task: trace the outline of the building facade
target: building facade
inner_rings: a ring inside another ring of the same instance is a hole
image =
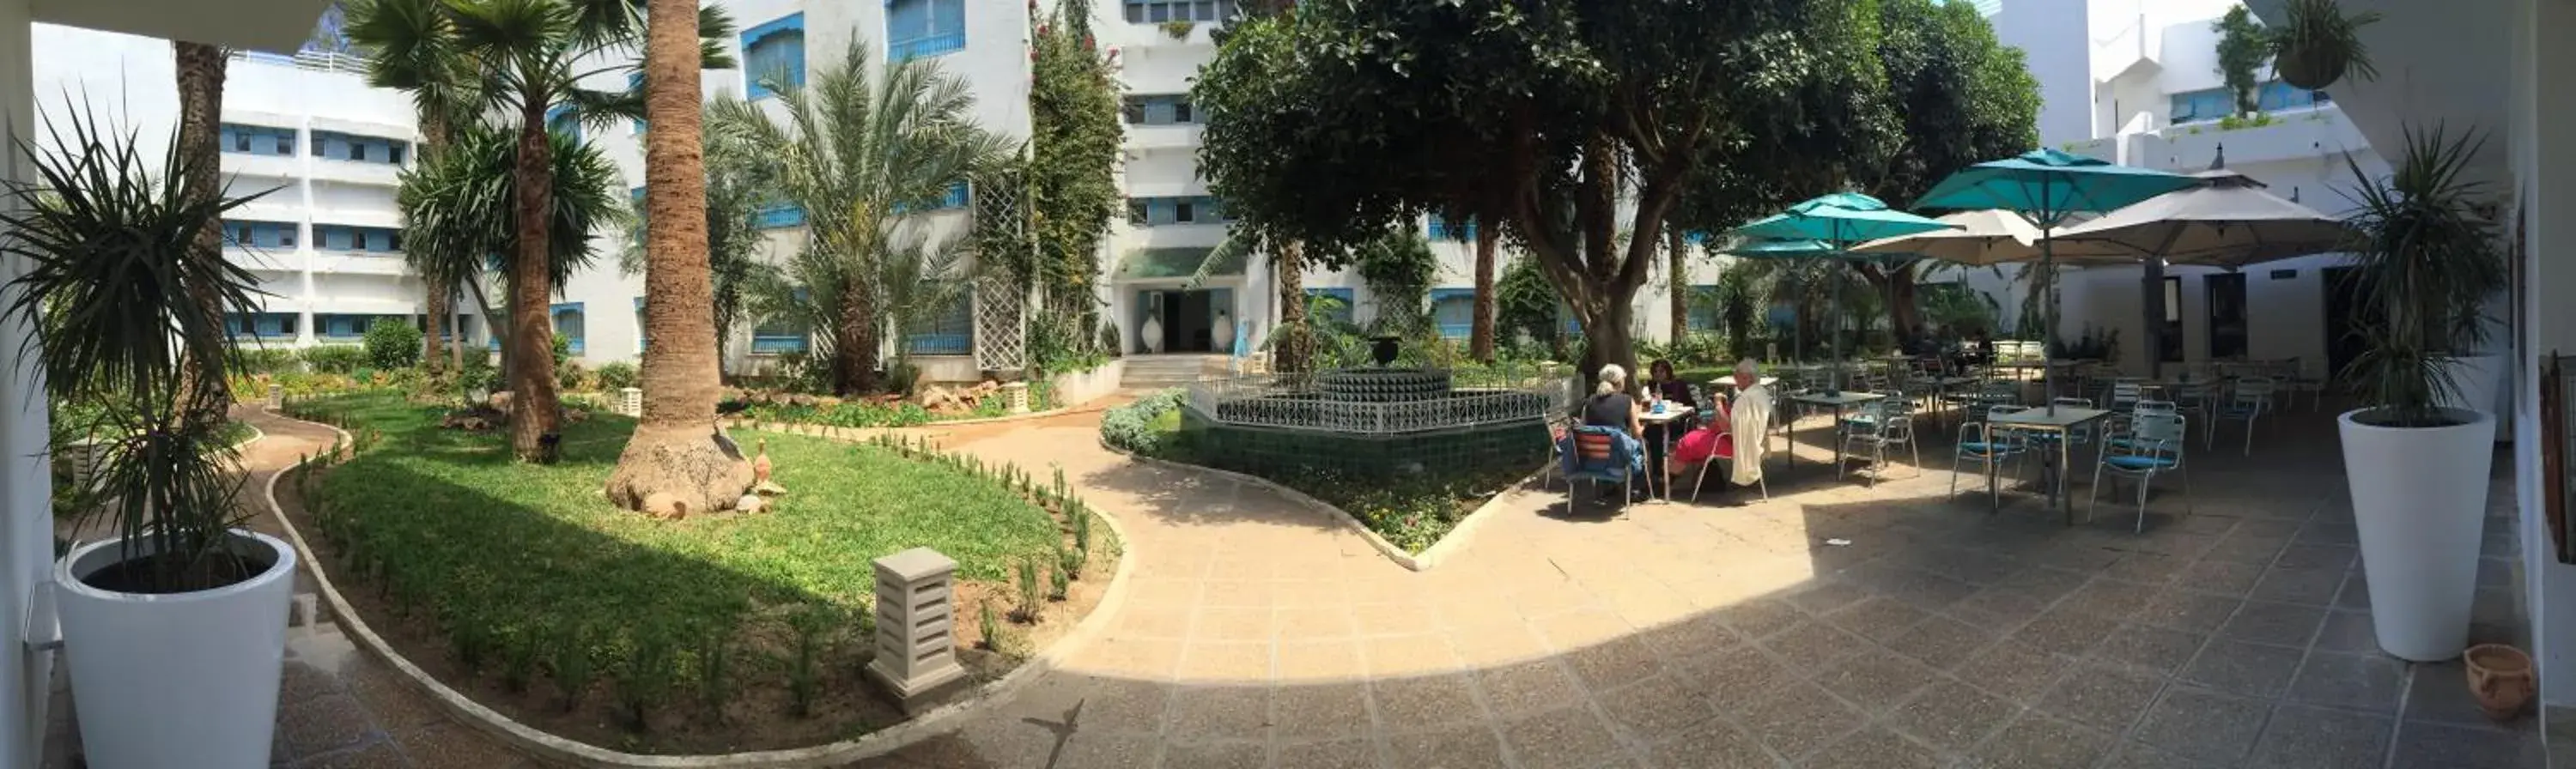
[[[2329,93],[2295,89],[2259,70],[2256,116],[2237,115],[2217,67],[2215,22],[2237,3],[2232,0],[2095,0],[2067,3],[2005,0],[1993,17],[2001,41],[2025,50],[2044,97],[2039,132],[2045,145],[2118,163],[2183,173],[2207,170],[2216,162],[2266,184],[2268,192],[2333,216],[2350,210],[2355,168],[2374,178],[2387,172],[2386,164]],[[2121,368],[2142,373],[2149,366],[2147,337],[2159,336],[2169,364],[2232,358],[2271,360],[2297,358],[2305,376],[2326,377],[2360,351],[2340,342],[2349,314],[2335,314],[2341,254],[2323,254],[2256,265],[2240,270],[2172,265],[2164,273],[2158,324],[2147,323],[2149,302],[2140,266],[2064,269],[2060,277],[2058,337],[2071,341],[2088,330],[2118,333]],[[1995,296],[2012,317],[2026,288],[2007,271],[1963,270],[1930,280],[1963,280]],[[2089,39],[2063,33],[2076,24],[2093,31]]]

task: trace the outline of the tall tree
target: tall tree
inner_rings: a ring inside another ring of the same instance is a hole
[[[2038,86],[2020,49],[2001,44],[1988,21],[1968,4],[1920,0],[1878,0],[1883,35],[1877,52],[1887,78],[1890,107],[1904,121],[1903,143],[1881,168],[1864,170],[1856,181],[1870,193],[1897,206],[1907,206],[1938,181],[1974,163],[2016,155],[2037,146]],[[1888,260],[1851,267],[1880,295],[1889,314],[1891,330],[1902,338],[1921,334],[1917,294],[1919,260]]]
[[[778,267],[762,258],[767,236],[759,221],[773,189],[759,174],[758,163],[729,155],[710,135],[701,130],[705,172],[704,188],[707,253],[711,283],[716,356],[721,363],[734,330],[753,317],[754,299],[785,279]],[[650,253],[646,223],[650,216],[639,216],[635,226],[629,229],[627,246],[620,258],[620,270],[629,276],[645,274]]]
[[[507,275],[516,253],[508,247],[521,228],[516,219],[516,129],[512,126],[487,127],[471,124],[457,128],[446,151],[428,156],[402,174],[396,202],[405,219],[406,248],[461,257],[439,268],[463,275],[468,286],[477,286],[484,271],[497,270]],[[623,217],[618,169],[594,147],[561,133],[549,132],[552,191],[544,269],[550,282],[559,284],[592,260],[590,232],[621,224]],[[550,357],[551,339],[546,346],[529,349],[525,357]],[[485,317],[499,317],[486,302]]]
[[[186,174],[179,181],[180,192],[189,200],[210,203],[221,196],[219,126],[229,52],[218,46],[173,40],[176,88],[179,96],[179,124],[174,149],[188,157],[179,166]],[[229,385],[221,371],[226,339],[218,334],[184,340],[185,374],[201,381],[183,390],[195,398],[181,413],[188,420],[210,422],[222,420],[231,401]],[[197,259],[220,263],[223,258],[223,234],[219,225],[198,229],[189,245]],[[212,284],[201,284],[193,297],[205,313],[221,315],[222,298]]]
[[[1668,227],[1666,235],[1668,258],[1668,316],[1671,339],[1678,344],[1689,334],[1688,318],[1689,314],[1690,286],[1687,261],[1687,234],[1680,227]]]
[[[445,49],[480,82],[478,113],[497,116],[517,132],[514,178],[515,231],[504,267],[508,277],[510,329],[505,341],[505,374],[512,392],[511,437],[514,452],[523,459],[538,459],[546,436],[552,434],[561,415],[551,357],[545,353],[553,337],[549,307],[556,283],[551,271],[554,147],[548,128],[559,112],[596,125],[640,117],[641,104],[631,92],[587,89],[579,85],[587,78],[623,71],[624,65],[599,66],[598,62],[623,61],[641,38],[643,8],[632,0],[447,0],[425,9],[417,23],[383,30],[395,34],[437,37],[433,40],[378,38],[366,24],[351,27],[351,40],[369,48],[389,50],[407,47]],[[711,7],[698,10],[701,64],[712,69],[732,66],[720,46],[732,27],[722,13]]]
[[[730,509],[753,482],[752,469],[717,429],[715,407],[722,390],[709,255],[705,165],[701,140],[700,51],[696,0],[651,0],[647,17],[643,83],[648,130],[645,141],[647,262],[644,334],[651,342],[642,356],[642,415],[605,487],[609,500],[629,509],[670,516],[699,511]]]
[[[1497,195],[1508,203],[1494,223],[1525,248],[1565,298],[1587,336],[1586,366],[1633,361],[1632,302],[1656,258],[1666,218],[1705,169],[1757,164],[1783,185],[1817,187],[1879,162],[1893,140],[1894,122],[1876,96],[1885,86],[1871,56],[1878,21],[1862,0],[1473,0],[1427,3],[1316,0],[1287,14],[1239,22],[1195,86],[1192,98],[1209,112],[1200,167],[1231,210],[1316,253],[1334,254],[1389,223]]]
[[[423,140],[417,150],[417,163],[432,163],[448,149],[457,126],[476,123],[476,112],[487,100],[477,66],[461,52],[440,0],[354,0],[334,6],[340,17],[336,27],[327,13],[324,21],[331,37],[356,43],[367,56],[369,85],[402,90],[411,95]],[[426,365],[434,372],[461,355],[469,342],[455,324],[454,304],[465,281],[478,279],[484,270],[486,255],[479,252],[454,253],[442,247],[443,240],[412,229],[406,220],[404,259],[423,284],[426,323]],[[483,318],[487,324],[497,320],[487,305]],[[447,344],[451,335],[456,344],[451,357]]]
[[[805,290],[809,319],[833,358],[833,388],[843,394],[870,392],[878,387],[879,357],[887,319],[920,313],[953,297],[936,295],[965,284],[955,270],[967,239],[935,232],[910,214],[939,208],[955,187],[1015,154],[1010,141],[979,126],[973,118],[974,96],[961,78],[942,72],[934,60],[907,58],[872,68],[878,58],[863,41],[854,40],[839,61],[818,72],[804,85],[767,83],[782,102],[783,121],[761,105],[724,97],[708,105],[707,129],[732,152],[762,164],[762,174],[777,185],[777,197],[802,208],[806,217],[805,241],[788,271]]]
[[[2220,34],[2216,52],[2218,57],[2217,70],[2232,96],[2236,115],[2258,110],[2256,72],[2269,60],[2270,44],[2264,31],[2244,5],[2239,4],[2232,7],[2216,22],[2211,25],[2211,30]]]

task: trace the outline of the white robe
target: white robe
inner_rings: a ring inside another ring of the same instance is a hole
[[[1761,481],[1768,424],[1774,413],[1774,403],[1766,387],[1757,384],[1740,392],[1730,405],[1730,430],[1734,457],[1730,471],[1731,483],[1738,485],[1750,485]]]

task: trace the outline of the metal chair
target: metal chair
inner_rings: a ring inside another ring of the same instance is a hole
[[[1907,449],[1920,474],[1920,456],[1911,421],[1912,402],[1898,395],[1878,400],[1866,409],[1866,413],[1846,424],[1842,443],[1845,456],[1859,456],[1854,447],[1864,447],[1870,450],[1873,487],[1879,473],[1887,464],[1886,452],[1890,446],[1901,445]]]
[[[2272,398],[2279,385],[2269,378],[2250,378],[2238,381],[2228,401],[2216,414],[2216,421],[2242,421],[2245,425],[2244,454],[2249,456],[2255,426],[2260,417],[2272,410]],[[2214,448],[2216,429],[2212,429],[2204,447]]]
[[[2108,410],[2119,412],[2130,412],[2140,401],[2145,399],[2143,381],[2123,380],[2113,381],[2108,391]]]
[[[1705,476],[1720,460],[1726,460],[1731,465],[1734,461],[1737,453],[1734,449],[1733,433],[1719,433],[1717,451],[1703,466],[1694,483],[1691,501],[1695,504],[1704,488]],[[1756,474],[1756,482],[1764,501],[1768,502],[1767,474]]]
[[[1569,485],[1568,509],[1572,509],[1575,504],[1573,481],[1580,480],[1593,482],[1597,497],[1601,483],[1615,483],[1621,487],[1620,507],[1624,507],[1633,497],[1634,466],[1631,459],[1620,447],[1625,433],[1615,428],[1596,426],[1577,426],[1570,431],[1576,454],[1576,463],[1572,471],[1566,474]]]
[[[2184,483],[2187,515],[2193,509],[2190,479],[2183,464],[2187,439],[2186,420],[2181,414],[2166,412],[2143,412],[2134,417],[2131,433],[2120,447],[2103,455],[2098,462],[2093,481],[2093,492],[2088,494],[2087,519],[2097,506],[2104,473],[2117,477],[2137,479],[2139,498],[2137,520],[2133,531],[2142,532],[2148,491],[2154,477],[2166,473],[2181,474]]]
[[[2310,399],[2312,412],[2320,410],[2322,398],[2326,388],[2326,381],[2320,377],[2312,377],[2307,374],[2300,358],[2293,357],[2287,361],[2281,374],[2283,386],[2295,395],[2301,393],[2307,394]]]
[[[1963,423],[1954,453],[1953,475],[1949,493],[1955,495],[1959,467],[1962,461],[1977,461],[1982,465],[1984,474],[1991,476],[1998,472],[2000,463],[2005,459],[2026,458],[2028,445],[2019,432],[2008,428],[1996,428],[1991,421],[1996,417],[2019,411],[2019,407],[2008,405],[1990,406],[1984,418]],[[1997,504],[2000,499],[1999,485],[1990,484]],[[2027,461],[2017,461],[2017,468],[2026,467]]]

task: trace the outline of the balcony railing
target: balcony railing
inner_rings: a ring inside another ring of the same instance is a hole
[[[965,355],[971,353],[971,335],[962,333],[940,333],[936,334],[915,334],[908,336],[906,340],[910,353],[914,355],[936,356],[943,355]]]
[[[369,62],[365,57],[348,53],[306,49],[290,55],[251,51],[239,51],[234,54],[234,58],[251,62],[288,66],[309,71],[328,72],[358,75],[366,75]]]
[[[757,355],[768,355],[806,352],[809,348],[809,342],[804,336],[774,335],[759,335],[752,338],[751,353]]]
[[[935,34],[924,37],[892,42],[888,49],[890,60],[899,61],[913,58],[939,55],[963,49],[965,45],[965,35],[962,31]]]

